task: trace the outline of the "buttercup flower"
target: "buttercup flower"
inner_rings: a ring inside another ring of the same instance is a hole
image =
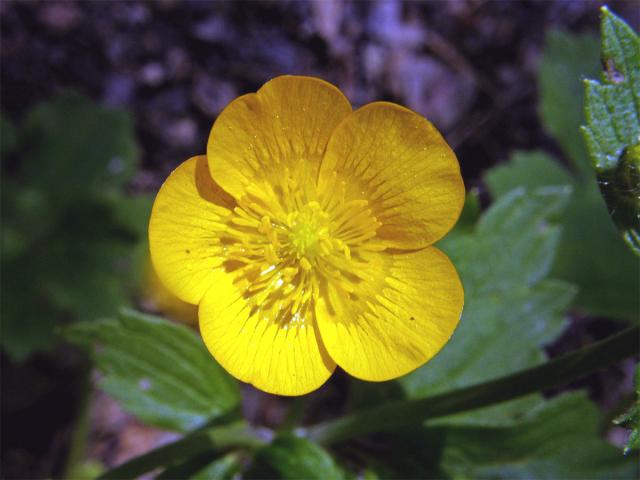
[[[153,311],[159,312],[174,320],[191,325],[197,325],[198,321],[197,306],[183,301],[172,294],[160,280],[152,266],[149,264],[144,273],[145,284],[143,293],[145,306]]]
[[[338,365],[356,378],[378,382],[402,376],[425,363],[447,343],[460,318],[464,293],[454,266],[442,252],[431,245],[449,231],[456,222],[464,201],[464,188],[457,159],[438,131],[425,119],[406,108],[387,102],[374,102],[354,111],[345,96],[334,86],[316,78],[285,76],[268,81],[257,93],[244,95],[231,102],[215,121],[208,142],[206,156],[193,157],[179,166],[164,183],[155,201],[149,227],[151,257],[161,281],[182,300],[199,305],[199,326],[206,346],[221,365],[234,376],[265,391],[285,395],[301,395],[321,386]]]

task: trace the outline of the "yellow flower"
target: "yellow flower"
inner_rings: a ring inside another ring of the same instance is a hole
[[[209,138],[206,155],[188,159],[169,176],[156,197],[149,228],[151,255],[160,279],[182,300],[199,305],[199,326],[206,346],[221,365],[237,378],[271,394],[300,395],[319,388],[329,377],[337,365],[355,377],[375,382],[400,377],[425,363],[444,346],[458,323],[463,305],[463,290],[454,266],[442,252],[431,245],[448,232],[456,222],[464,202],[464,188],[457,159],[438,131],[425,119],[406,108],[387,102],[374,102],[354,111],[345,96],[334,86],[316,78],[285,76],[268,81],[257,93],[244,95],[231,102],[215,121]]]
[[[183,301],[178,298],[171,292],[167,288],[160,280],[151,264],[147,264],[144,273],[144,279],[143,304],[148,309],[154,312],[164,314],[169,318],[193,326],[198,325],[197,306]]]

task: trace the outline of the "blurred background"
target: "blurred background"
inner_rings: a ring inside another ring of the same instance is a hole
[[[283,73],[319,76],[337,85],[356,107],[375,100],[388,100],[408,106],[434,122],[457,153],[468,190],[476,192],[482,208],[492,202],[482,177],[492,167],[507,162],[516,150],[543,150],[571,169],[566,152],[541,121],[540,72],[543,53],[551,30],[598,38],[600,1],[501,1],[459,0],[444,2],[287,1],[229,2],[159,0],[155,2],[0,1],[0,85],[2,168],[2,413],[1,478],[67,477],[78,430],[88,433],[87,456],[98,465],[114,465],[177,436],[145,426],[124,412],[103,393],[88,394],[87,385],[95,378],[83,353],[59,341],[55,331],[59,325],[111,316],[124,304],[193,323],[195,308],[174,302],[152,276],[146,255],[146,225],[154,194],[172,169],[192,155],[203,153],[211,125],[225,105],[239,95],[257,90],[266,81]],[[616,319],[637,312],[637,301],[630,306],[614,302],[620,312],[573,309],[565,332],[545,350],[553,357],[623,328]],[[631,392],[632,360],[579,382],[605,410]],[[280,421],[288,402],[245,389],[244,411],[251,420],[268,425]],[[339,373],[313,397],[331,415],[343,408],[345,379]],[[639,25],[638,3],[615,1],[608,4],[637,30]],[[597,55],[591,71],[597,75]]]

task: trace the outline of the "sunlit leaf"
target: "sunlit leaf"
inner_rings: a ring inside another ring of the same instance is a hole
[[[597,74],[598,64],[598,44],[587,37],[554,32],[548,35],[539,79],[543,120],[548,130],[553,133],[579,171],[579,175],[571,176],[548,155],[540,152],[516,153],[509,163],[490,169],[485,178],[494,199],[519,186],[539,186],[569,184],[573,186],[574,194],[561,220],[563,231],[552,275],[577,286],[579,290],[572,306],[583,313],[637,321],[640,310],[640,265],[626,247],[609,218],[605,204],[598,190],[593,169],[586,150],[580,141],[579,132],[583,119],[583,90],[580,79]]]
[[[586,101],[585,108],[587,123],[583,130],[601,191],[606,201],[610,214],[621,233],[624,240],[635,253],[640,256],[640,39],[624,21],[603,7],[602,12],[602,58],[604,69],[601,82],[591,80],[585,82]]]
[[[573,185],[574,192],[567,208],[559,217],[558,221],[562,226],[562,232],[551,276],[565,280],[579,287],[573,306],[584,313],[624,319],[637,320],[640,309],[640,297],[636,294],[640,288],[640,266],[638,262],[625,246],[609,219],[606,208],[594,181],[572,177],[549,156],[541,152],[521,152],[514,155],[510,162],[493,168],[485,175],[485,181],[494,199],[498,199],[507,192],[524,184],[529,187],[557,186],[563,184]]]
[[[440,243],[441,247],[450,255],[460,274],[465,288],[465,305],[460,325],[443,351],[423,367],[400,380],[411,397],[419,397],[488,380],[541,362],[545,358],[541,347],[555,338],[563,326],[564,313],[576,292],[570,284],[548,277],[561,231],[551,220],[562,212],[569,198],[570,190],[562,187],[535,190],[531,193],[519,188],[500,199],[483,215],[472,233],[457,235]],[[484,424],[503,423],[532,406],[530,398],[510,403],[508,407],[466,416],[463,423]]]
[[[148,424],[180,431],[189,431],[231,410],[237,405],[239,396],[237,383],[219,366],[207,351],[199,336],[186,327],[158,318],[126,310],[117,319],[86,323],[79,323],[65,329],[64,336],[70,341],[89,348],[99,371],[103,374],[100,387],[121,402],[122,406]]]
[[[533,189],[543,186],[559,186],[574,185],[574,178],[571,174],[549,155],[540,151],[518,151],[513,154],[508,163],[492,168],[485,174],[484,179],[494,200],[503,196],[515,188],[522,187]]]

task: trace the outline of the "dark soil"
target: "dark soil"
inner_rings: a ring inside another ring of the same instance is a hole
[[[166,1],[154,2],[3,2],[0,6],[2,14],[2,109],[14,120],[20,120],[31,106],[64,89],[77,89],[106,104],[130,110],[134,115],[142,153],[141,187],[155,187],[170,169],[191,155],[203,152],[210,126],[221,109],[237,95],[258,89],[266,80],[284,73],[320,76],[338,85],[356,106],[382,99],[399,102],[432,119],[458,153],[467,182],[474,185],[481,170],[506,159],[514,149],[555,148],[541,127],[537,116],[536,69],[546,29],[554,27],[575,31],[597,32],[599,3],[579,1],[537,2],[479,1],[383,3],[355,2],[246,2]],[[624,14],[630,4],[614,5]]]

